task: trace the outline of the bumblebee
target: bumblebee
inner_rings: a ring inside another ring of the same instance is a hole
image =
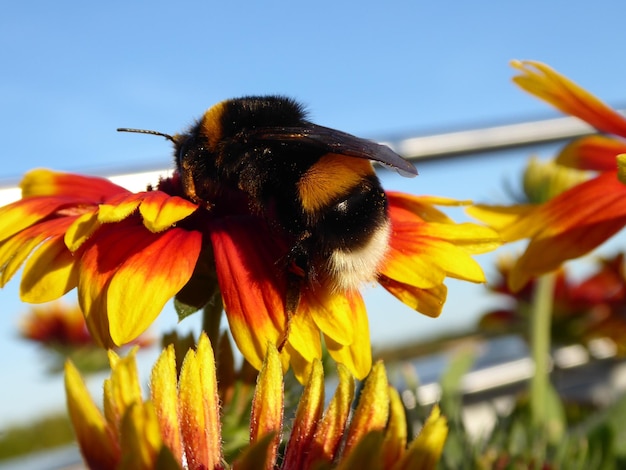
[[[415,167],[386,146],[310,122],[302,106],[292,99],[280,96],[253,96],[223,101],[213,106],[185,133],[172,136],[158,132],[132,129],[117,129],[122,131],[145,132],[163,136],[174,142],[176,167],[181,176],[184,192],[192,200],[210,209],[214,204],[243,197],[253,212],[265,218],[271,229],[288,240],[289,249],[283,261],[288,284],[285,306],[288,316],[296,312],[303,285],[328,284],[332,289],[344,291],[355,288],[365,281],[373,280],[387,252],[390,229],[386,196],[374,171],[371,160],[394,168],[403,175],[412,177],[417,174]]]

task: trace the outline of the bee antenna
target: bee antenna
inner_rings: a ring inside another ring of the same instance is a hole
[[[152,130],[148,130],[128,128],[117,128],[118,133],[119,132],[127,132],[147,134],[155,135],[164,137],[169,140],[176,144],[178,142],[177,141],[174,136],[160,132]]]

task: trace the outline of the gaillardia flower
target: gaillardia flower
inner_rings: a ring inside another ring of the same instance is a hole
[[[168,469],[217,469],[228,468],[251,469],[372,468],[414,469],[434,469],[440,457],[447,434],[446,421],[435,406],[418,436],[409,443],[405,414],[397,391],[389,387],[383,363],[376,363],[365,383],[356,407],[352,407],[355,388],[354,380],[343,366],[339,365],[339,384],[328,406],[324,411],[324,378],[320,361],[314,360],[288,436],[284,434],[282,366],[278,351],[271,345],[259,375],[252,403],[249,444],[229,462],[222,445],[222,425],[214,355],[207,335],[202,335],[196,350],[188,351],[177,375],[174,347],[165,348],[152,371],[149,400],[143,400],[133,353],[123,359],[110,352],[112,373],[104,386],[104,415],[97,408],[75,368],[68,361],[65,378],[68,407],[80,449],[89,468]]]
[[[532,61],[515,61],[512,65],[522,73],[513,80],[523,89],[546,101],[562,111],[585,121],[606,135],[593,135],[574,140],[563,149],[556,159],[556,163],[569,167],[598,172],[596,176],[574,186],[544,203],[518,206],[476,206],[469,209],[470,214],[496,228],[505,242],[529,238],[530,243],[511,271],[508,283],[513,290],[521,289],[530,278],[557,269],[564,261],[584,255],[618,232],[626,223],[626,205],[622,203],[626,197],[626,179],[622,177],[623,158],[617,158],[626,151],[626,118],[571,81],[544,64]]]
[[[287,281],[282,263],[288,247],[264,217],[252,212],[245,204],[217,204],[209,208],[184,200],[178,175],[161,181],[157,189],[134,194],[103,179],[36,170],[27,174],[22,183],[23,199],[0,209],[0,283],[5,285],[23,263],[24,269],[20,290],[23,301],[43,302],[58,298],[75,287],[91,333],[104,346],[121,345],[134,339],[151,324],[168,300],[176,296],[181,303],[202,307],[213,293],[217,279],[232,334],[244,357],[259,370],[269,344],[280,345],[283,368],[291,363],[299,380],[304,380],[314,359],[321,357],[322,337],[332,357],[345,365],[358,379],[366,376],[371,367],[368,321],[362,297],[357,290],[338,291],[319,284],[304,287],[297,313],[288,321],[285,312]],[[445,278],[450,277],[476,282],[484,282],[483,272],[470,255],[491,250],[500,242],[494,230],[471,223],[457,224],[433,206],[460,204],[451,200],[387,193],[391,230],[389,252],[379,272],[378,281],[390,292],[412,308],[431,316],[439,315],[446,297]]]
[[[80,305],[85,315],[90,332],[99,343],[108,346],[128,343],[142,333],[156,317],[166,302],[180,290],[191,276],[202,245],[202,234],[172,226],[197,210],[195,205],[181,198],[158,191],[148,191],[134,194],[104,179],[57,173],[46,170],[36,170],[27,174],[21,184],[23,199],[0,209],[0,283],[3,287],[26,260],[19,295],[25,302],[38,303],[54,300],[78,286]]]

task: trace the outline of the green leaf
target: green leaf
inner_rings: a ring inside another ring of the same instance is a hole
[[[196,306],[187,304],[182,301],[177,297],[175,297],[174,302],[174,307],[176,311],[178,318],[179,322],[198,311],[201,307]]]

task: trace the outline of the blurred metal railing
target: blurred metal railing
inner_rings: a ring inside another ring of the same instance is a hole
[[[393,150],[411,160],[419,160],[439,158],[496,150],[514,148],[561,141],[594,133],[594,129],[587,124],[575,118],[569,117],[558,118],[503,125],[414,137],[385,141]]]

